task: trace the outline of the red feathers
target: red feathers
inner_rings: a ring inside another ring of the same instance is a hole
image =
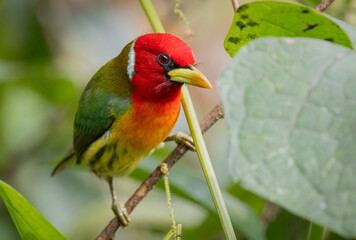
[[[194,55],[190,47],[176,36],[169,34],[147,34],[138,38],[134,44],[135,58],[135,73],[132,80],[133,92],[133,100],[144,101],[165,102],[175,100],[180,97],[180,89],[182,84],[174,82],[168,81],[166,73],[162,66],[157,63],[157,56],[161,53],[166,53],[173,61],[178,66],[183,67],[195,64]]]
[[[192,49],[184,42],[177,37],[173,35],[169,34],[147,34],[138,38],[135,44],[135,48],[136,53],[141,50],[149,52],[157,56],[160,53],[167,53],[173,60],[178,66],[182,66],[193,65],[195,62],[194,55]]]

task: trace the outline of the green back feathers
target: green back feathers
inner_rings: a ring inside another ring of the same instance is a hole
[[[103,135],[111,126],[115,120],[117,120],[127,112],[131,106],[131,97],[132,93],[131,84],[127,75],[127,71],[128,55],[132,41],[123,49],[120,55],[106,63],[93,77],[88,84],[83,92],[79,103],[78,110],[75,117],[74,130],[74,148],[77,159],[77,163],[80,163],[83,154],[90,145],[92,143]]]

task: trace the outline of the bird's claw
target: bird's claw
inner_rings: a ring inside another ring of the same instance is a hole
[[[131,221],[130,217],[124,204],[119,202],[120,201],[114,201],[112,204],[112,209],[114,213],[117,217],[120,223],[123,227],[125,227],[129,225]]]
[[[196,151],[196,148],[193,140],[191,136],[183,132],[178,132],[175,134],[167,137],[165,141],[174,141],[178,144],[182,144],[189,148],[189,150],[194,151]]]

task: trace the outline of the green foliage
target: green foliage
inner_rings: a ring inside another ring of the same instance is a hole
[[[4,182],[0,180],[0,195],[4,201],[11,216],[22,239],[52,239],[54,240],[67,239],[42,216],[26,199],[15,190],[8,185]]]
[[[255,210],[259,215],[262,215],[263,213],[266,202],[264,199],[246,190],[239,185],[240,184],[234,183],[236,184],[231,184],[231,186],[229,188],[229,193],[237,198],[241,201],[247,204],[248,204],[248,206]]]
[[[49,130],[50,125],[46,113],[49,109],[48,104],[44,102],[40,96],[30,89],[21,85],[10,86],[12,85],[5,85],[5,92],[2,100],[7,103],[0,110],[0,114],[6,117],[12,121],[4,121],[1,135],[4,139],[4,144],[9,152],[20,152],[28,150],[34,145],[40,144],[41,141]],[[17,135],[21,130],[21,134],[15,138],[13,136]],[[27,143],[31,141],[31,145]]]
[[[354,145],[356,141],[356,132],[354,127],[356,120],[356,100],[355,96],[356,84],[354,63],[356,62],[356,53],[349,49],[322,40],[297,38],[264,38],[251,42],[238,52],[232,61],[223,71],[219,80],[219,91],[225,107],[225,118],[230,130],[230,158],[233,175],[244,187],[284,207],[294,213],[333,230],[345,236],[355,236],[356,214],[355,202],[356,196],[356,163],[354,159],[356,152]]]
[[[0,6],[0,58],[13,61],[26,59],[27,60],[50,60],[50,55],[49,49],[43,31],[35,15],[34,9],[32,7],[30,1],[16,0],[8,0],[2,2]]]
[[[310,240],[319,239],[323,239],[324,233],[324,228],[315,224],[316,223],[310,223],[310,228],[309,235],[308,239]]]
[[[225,39],[225,50],[233,57],[239,49],[241,47],[250,41],[257,38],[266,36],[291,37],[308,37],[321,39],[352,48],[350,40],[343,30],[338,25],[322,14],[310,8],[303,6],[285,2],[278,2],[265,1],[261,2],[251,2],[240,7],[234,16],[233,22]]]
[[[47,183],[42,186],[42,192],[54,188],[49,183],[50,162],[59,156],[59,152],[63,152],[63,137],[67,145],[68,140],[67,136],[71,129],[72,119],[69,123],[65,120],[72,116],[71,107],[76,100],[76,94],[73,83],[59,71],[52,58],[48,42],[50,33],[46,32],[38,20],[39,10],[34,8],[33,2],[21,0],[2,0],[0,4],[0,133],[0,177],[10,183],[15,183],[22,188],[31,199],[46,198],[46,196],[40,196],[36,182]],[[10,206],[9,210],[22,237],[26,239],[61,239],[65,237],[42,237],[37,234],[45,234],[47,230],[51,231],[52,226],[38,231],[39,224],[48,224],[41,215],[37,221],[39,214],[35,209],[27,211],[24,207],[30,206],[28,202],[18,196],[6,186],[2,186],[2,194],[6,204]],[[17,239],[18,235],[9,214],[0,214],[0,239]],[[39,207],[48,216],[51,210],[46,212],[46,203],[43,199]],[[1,202],[0,212],[6,213],[5,207]],[[32,168],[28,172],[24,171],[28,167]],[[43,169],[46,164],[49,170]],[[31,173],[32,177],[26,179]],[[61,234],[52,233],[53,236]],[[22,204],[20,207],[14,204]],[[54,200],[54,204],[59,203]]]
[[[266,238],[273,240],[282,240],[291,239],[300,240],[304,240],[308,238],[309,227],[310,223],[308,221],[298,217],[282,209],[281,208],[277,215],[272,220],[269,224],[268,230],[266,232]]]
[[[108,52],[114,56],[126,42],[142,33],[129,16],[134,15],[139,22],[145,21],[144,16],[136,16],[137,4],[127,3],[124,12],[134,13],[126,15],[113,3],[92,1],[87,4],[63,4],[59,1],[44,1],[39,4],[35,1],[21,0],[0,0],[0,177],[10,184],[15,184],[48,219],[71,239],[93,239],[113,215],[110,209],[110,196],[106,185],[80,166],[66,171],[51,179],[49,175],[57,159],[70,148],[72,137],[72,126],[79,95],[86,83],[97,69],[90,64],[94,62],[98,66],[108,60]],[[250,166],[253,172],[256,162],[232,165],[241,169],[245,176],[241,182],[233,183],[226,175],[228,165],[223,154],[226,148],[223,136],[226,131],[224,121],[220,121],[207,134],[206,138],[212,155],[219,180],[222,185],[234,227],[239,239],[266,239],[270,240],[307,239],[309,224],[309,217],[281,203],[293,213],[281,209],[269,223],[265,221],[265,200],[259,197],[254,192],[269,200],[274,200],[246,185],[247,180],[260,180],[259,185],[267,191],[283,191],[274,181],[290,183],[293,179],[285,181],[285,177],[293,176],[283,168],[284,164],[267,166],[262,163],[257,165],[265,168],[260,177],[244,172]],[[194,171],[193,154],[187,154],[186,161],[182,159],[172,170],[169,176],[172,185],[174,205],[178,223],[183,216],[183,239],[224,239],[219,221],[200,170]],[[165,197],[160,185],[156,190],[151,192],[134,212],[132,225],[119,233],[119,239],[162,239],[170,225]],[[0,239],[19,239],[18,233],[4,204],[0,200]],[[230,6],[217,15],[211,5],[215,0],[204,3],[204,11],[198,11],[202,6],[189,6],[189,11],[207,14],[221,19],[215,22],[214,17],[203,22],[207,25],[227,20],[218,16],[233,14]],[[248,76],[259,76],[260,67],[265,71],[269,67],[263,59],[252,62],[246,57],[243,71],[239,70],[241,80]],[[120,200],[125,201],[140,184],[125,177],[116,182]],[[155,167],[157,163],[145,158],[141,169],[133,173],[133,178],[142,181]],[[350,20],[355,15],[348,0],[335,1],[333,5],[343,3],[337,15],[334,10],[328,12],[334,16],[346,16]],[[356,27],[336,19],[330,18],[344,30],[355,47],[356,43]],[[323,186],[331,185],[329,195],[334,197],[332,204],[337,203],[338,198],[348,199],[347,188],[341,195],[332,189],[336,184],[334,178],[328,178]],[[352,169],[346,162],[340,169],[340,188],[349,182],[345,180]],[[205,27],[193,29],[197,35],[210,36],[215,30],[212,25],[207,34],[203,32]],[[313,193],[303,191],[303,195],[295,199],[305,198],[302,204],[309,200]],[[204,101],[196,101],[196,105],[201,107],[199,112],[207,112]],[[6,198],[13,204],[18,202],[17,193]],[[333,233],[329,233],[327,240],[345,239]],[[309,158],[308,169],[315,171],[314,158]],[[335,216],[337,220],[346,209],[347,205],[341,207]],[[193,44],[195,51],[199,52],[204,44]],[[288,64],[291,74],[301,70]],[[339,77],[335,77],[335,89],[339,88]],[[320,20],[320,14],[310,10],[315,18]],[[256,153],[260,153],[261,145],[257,140]],[[164,159],[168,153],[167,148],[158,160]],[[334,30],[327,30],[320,34],[335,34]],[[346,35],[340,28],[338,39]],[[314,202],[310,200],[310,206],[305,209],[310,212]],[[325,119],[320,117],[315,122],[322,124]],[[262,47],[264,52],[269,47],[268,42]],[[299,54],[288,50],[285,55]],[[103,35],[111,41],[107,42],[101,40]],[[281,22],[290,22],[289,15]],[[260,95],[264,97],[265,89],[261,89]],[[305,4],[313,5],[310,0],[305,0]],[[309,71],[319,66],[308,66]],[[169,21],[178,21],[174,15]],[[197,60],[205,62],[202,58],[198,55]],[[316,5],[320,0],[311,0]],[[11,192],[6,185],[6,194]],[[262,107],[268,109],[264,101]],[[271,175],[278,179],[270,180]],[[4,188],[1,182],[1,193]],[[280,68],[284,66],[281,61]],[[37,216],[37,211],[32,215]],[[296,214],[306,219],[299,218]]]
[[[204,179],[197,176],[189,170],[176,165],[169,176],[169,181],[172,186],[173,192],[183,197],[200,205],[213,214],[218,218],[208,187],[204,183]],[[248,205],[242,202],[237,198],[227,192],[223,192],[224,198],[228,207],[228,209],[231,215],[232,224],[250,239],[264,239],[264,232],[259,217],[253,209]],[[139,169],[147,174],[140,172],[134,172],[133,176],[142,181],[142,177],[150,173],[157,166],[158,162],[148,158],[140,164]],[[160,189],[164,187],[163,185],[159,185]]]

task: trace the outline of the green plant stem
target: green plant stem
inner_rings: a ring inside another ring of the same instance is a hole
[[[218,214],[226,237],[229,240],[235,240],[236,238],[229,215],[218,184],[210,159],[199,125],[195,112],[187,87],[184,85],[182,88],[182,104],[193,139],[197,149],[197,153],[207,182]],[[155,32],[158,33],[164,33],[165,31],[163,26],[150,0],[139,0]]]
[[[139,0],[150,23],[155,33],[165,33],[165,30],[153,6],[151,1],[149,0]]]
[[[307,239],[312,240],[323,240],[324,230],[324,228],[320,226],[315,224],[315,223],[312,222],[310,223],[309,238]]]
[[[171,229],[163,239],[164,240],[168,240],[173,236],[174,232],[172,229]]]
[[[216,208],[225,233],[226,239],[236,239],[236,238],[228,212],[216,178],[214,170],[204,141],[195,112],[188,90],[186,86],[182,86],[182,103],[184,110],[194,142],[196,143],[197,153],[207,182]]]

